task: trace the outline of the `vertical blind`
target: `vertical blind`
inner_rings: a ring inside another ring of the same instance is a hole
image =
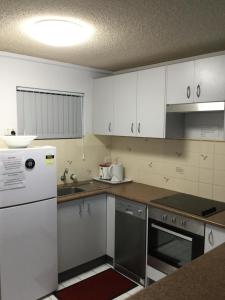
[[[17,87],[17,106],[18,134],[23,135],[37,135],[39,139],[58,138],[81,138],[83,134],[83,94],[73,94],[64,92],[62,93],[53,91],[49,91]]]

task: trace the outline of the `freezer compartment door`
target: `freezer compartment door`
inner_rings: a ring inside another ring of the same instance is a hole
[[[45,296],[57,289],[57,204],[56,199],[49,200],[8,208],[0,209],[0,272],[1,291],[0,300],[35,300]]]
[[[57,193],[56,168],[56,149],[53,147],[37,147],[39,148],[16,149],[8,149],[0,151],[0,207],[7,207],[36,201],[56,197]]]

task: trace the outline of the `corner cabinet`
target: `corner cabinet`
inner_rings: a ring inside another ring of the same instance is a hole
[[[205,227],[205,244],[204,253],[205,253],[211,250],[224,243],[225,243],[225,229],[211,225],[208,225],[208,223]]]
[[[106,195],[98,195],[96,196],[65,202],[58,205],[58,250],[59,272],[60,273],[102,256],[106,254]]]
[[[111,135],[113,131],[114,123],[114,77],[107,77],[103,78],[97,79],[94,80],[94,84],[93,117],[93,129],[95,134],[106,135]]]
[[[160,138],[164,138],[165,134],[165,67],[160,67],[146,70],[138,72],[137,89],[137,136],[144,137]]]

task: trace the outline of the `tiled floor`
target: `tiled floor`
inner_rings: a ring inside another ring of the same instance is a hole
[[[61,283],[58,288],[59,290],[63,288],[67,287],[71,285],[87,278],[103,271],[112,267],[111,265],[105,264],[104,264],[88,272],[81,274],[78,276]],[[143,289],[143,287],[139,285],[138,286],[124,294],[116,298],[113,299],[116,300],[122,300],[126,299],[130,296],[136,293],[142,289]],[[57,300],[57,298],[53,295],[50,296],[42,300]]]

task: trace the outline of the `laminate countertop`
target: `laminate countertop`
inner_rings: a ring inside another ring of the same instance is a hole
[[[108,193],[117,196],[123,197],[128,199],[146,204],[150,204],[152,200],[175,194],[177,194],[177,192],[172,191],[156,187],[138,183],[134,182],[127,183],[115,185],[111,185],[111,184],[94,181],[90,183],[80,183],[72,186],[77,186],[85,189],[85,191],[74,194],[58,197],[58,203],[60,203],[86,197],[103,193]],[[63,187],[63,185],[60,186]],[[71,185],[66,185],[69,186]]]
[[[140,202],[145,204],[149,204],[152,200],[175,194],[177,194],[177,192],[172,191],[156,187],[138,183],[134,182],[124,183],[125,184],[112,185],[108,183],[104,183],[96,181],[89,182],[91,183],[85,182],[81,183],[73,184],[73,186],[77,186],[85,189],[85,191],[70,195],[58,197],[58,203],[69,201],[101,193],[107,193],[126,198],[135,201]],[[59,185],[58,187],[63,187],[63,185]],[[69,186],[71,185],[66,185]]]
[[[225,243],[211,251],[179,269],[172,274],[149,286],[145,289],[137,293],[136,295],[129,297],[129,300],[225,300]]]
[[[115,185],[111,185],[107,183],[103,183],[95,181],[87,183],[87,182],[77,184],[80,188],[84,187],[85,191],[65,196],[58,197],[58,204],[68,201],[70,201],[99,194],[106,193],[125,198],[158,208],[166,210],[172,212],[194,219],[213,225],[225,228],[225,211],[216,214],[209,217],[203,217],[181,211],[173,208],[158,204],[152,201],[158,199],[171,195],[178,194],[178,192],[173,191],[148,185],[133,182]]]

